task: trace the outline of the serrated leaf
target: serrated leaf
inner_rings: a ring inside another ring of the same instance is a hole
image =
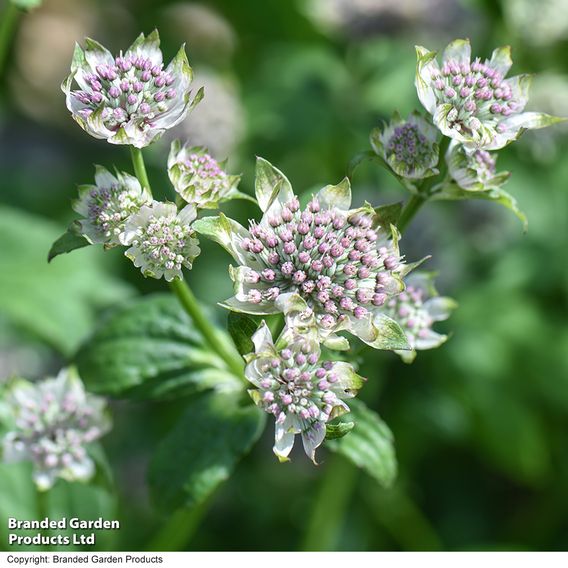
[[[240,389],[241,382],[228,369],[224,361],[209,348],[176,298],[167,294],[157,294],[136,299],[122,306],[106,318],[84,344],[76,355],[76,362],[80,375],[90,391],[97,393],[139,399],[154,399],[194,393],[209,389],[230,390]],[[218,340],[230,344],[228,336],[219,329]]]
[[[338,439],[343,437],[353,430],[355,423],[353,422],[340,422],[336,424],[326,424],[326,440],[331,440]]]
[[[65,233],[56,240],[52,245],[48,255],[48,262],[51,262],[56,256],[68,253],[74,250],[82,248],[90,245],[89,241],[82,235],[78,232],[75,225],[71,224]]]
[[[239,406],[237,396],[215,393],[208,393],[190,401],[182,417],[158,447],[150,464],[149,479],[152,496],[155,502],[162,510],[170,512],[183,506],[194,507],[206,500],[221,483],[229,478],[236,464],[244,454],[248,452],[259,437],[264,427],[266,414],[253,405]]]
[[[228,315],[228,330],[238,350],[241,355],[246,355],[254,351],[254,346],[251,337],[258,328],[259,322],[249,315],[232,311],[230,311]]]
[[[118,301],[129,296],[132,292],[130,287],[104,271],[100,252],[93,248],[84,250],[73,257],[62,257],[52,264],[48,264],[46,259],[49,246],[61,231],[60,227],[40,217],[6,207],[0,207],[0,240],[2,247],[0,258],[0,311],[14,324],[38,337],[65,354],[71,354],[89,332],[101,310]]]
[[[337,440],[331,440],[326,444],[328,448],[344,456],[365,471],[381,485],[389,488],[393,483],[397,474],[397,465],[392,432],[382,420],[377,413],[370,409],[360,400],[354,399],[349,401],[350,413],[345,415],[345,419],[351,419],[356,423],[349,435]]]

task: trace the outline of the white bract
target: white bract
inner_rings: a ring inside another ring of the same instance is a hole
[[[146,37],[142,33],[125,53],[115,57],[102,45],[91,39],[86,39],[84,50],[77,44],[74,54],[70,74],[61,86],[66,96],[67,106],[76,122],[87,132],[96,138],[105,139],[112,144],[127,144],[140,148],[145,147],[167,130],[182,121],[187,113],[202,97],[202,90],[190,101],[190,86],[192,79],[192,72],[183,46],[168,66],[164,69],[158,32],[154,31]]]
[[[168,162],[168,175],[177,193],[187,202],[198,208],[205,208],[212,209],[217,208],[218,204],[234,197],[244,196],[236,189],[241,176],[229,175],[223,170],[225,163],[220,163],[209,154],[205,148],[199,147],[182,146],[178,141],[174,141],[171,146]]]
[[[117,172],[116,177],[103,167],[96,165],[95,185],[84,185],[79,187],[79,198],[73,202],[73,209],[83,217],[77,224],[80,233],[85,236],[90,243],[94,244],[101,243],[108,247],[115,246],[121,244],[120,237],[123,232],[126,220],[142,206],[152,201],[151,195],[147,190],[142,188],[137,178],[125,173]]]
[[[351,210],[351,191],[347,178],[337,186],[327,186],[318,192],[303,211],[286,177],[269,163],[259,158],[256,175],[256,197],[264,215],[259,223],[251,221],[248,230],[225,216],[203,218],[195,223],[195,230],[212,238],[224,246],[240,265],[229,270],[235,285],[235,295],[222,305],[232,310],[255,314],[289,313],[302,303],[312,312],[317,327],[325,337],[344,329],[375,348],[394,348],[384,346],[399,330],[394,322],[382,314],[381,308],[389,298],[401,292],[404,287],[402,279],[412,266],[404,264],[398,249],[398,236],[395,227],[381,227],[371,205]],[[394,347],[404,349],[405,345]]]
[[[94,462],[87,452],[87,446],[105,434],[110,428],[110,421],[105,412],[105,402],[102,398],[86,393],[80,380],[71,370],[62,370],[57,377],[34,383],[18,378],[7,388],[6,401],[13,423],[12,427],[3,440],[3,460],[8,463],[26,460],[32,462],[34,467],[33,478],[40,490],[47,490],[60,478],[70,481],[87,481],[93,476],[95,469]]]
[[[406,279],[406,290],[388,302],[385,310],[388,315],[397,321],[404,331],[412,350],[408,351],[397,351],[405,362],[412,362],[416,355],[416,351],[436,348],[447,340],[447,336],[436,332],[431,328],[435,322],[448,319],[452,310],[458,306],[452,298],[438,296],[433,284],[433,274],[421,272],[415,272]]]
[[[396,174],[402,177],[412,179],[420,179],[436,175],[439,171],[435,168],[439,159],[438,155],[439,151],[437,141],[439,137],[439,131],[434,127],[418,113],[413,113],[404,121],[396,112],[389,124],[381,128],[375,128],[371,133],[370,139],[373,149],[380,157],[384,159]]]
[[[349,411],[343,399],[354,397],[362,385],[364,379],[355,373],[351,365],[344,362],[320,361],[320,348],[315,330],[302,333],[287,327],[275,344],[269,330],[264,321],[252,337],[256,352],[248,356],[245,376],[256,388],[248,391],[258,406],[275,417],[275,442],[273,450],[280,461],[287,461],[297,434],[301,435],[305,452],[315,464],[315,452],[325,438],[327,422]]]
[[[144,276],[158,279],[163,277],[168,281],[183,278],[182,266],[191,269],[193,261],[199,254],[200,250],[191,225],[196,217],[196,208],[192,205],[186,205],[179,213],[174,203],[163,203],[155,201],[150,205],[143,205],[139,211],[128,219],[121,240],[123,244],[130,247],[125,253],[142,272]]]
[[[496,172],[496,162],[497,156],[485,150],[478,150],[468,151],[460,144],[454,141],[450,144],[446,156],[446,160],[450,177],[456,182],[459,187],[468,191],[484,191],[498,188],[504,184],[510,176],[510,172]]]
[[[542,128],[563,120],[540,112],[523,112],[528,101],[531,78],[528,74],[505,78],[512,64],[510,46],[494,49],[491,59],[482,61],[478,58],[471,60],[471,49],[469,41],[459,39],[449,44],[444,51],[441,67],[436,60],[437,53],[420,46],[416,46],[417,58],[416,88],[421,102],[433,118],[435,124],[443,134],[463,144],[469,149],[497,150],[517,139],[524,130]]]

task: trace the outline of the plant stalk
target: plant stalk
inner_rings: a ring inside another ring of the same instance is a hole
[[[2,76],[12,43],[13,38],[21,12],[13,3],[8,0],[7,3],[6,8],[0,16],[0,77]]]
[[[188,285],[183,280],[175,279],[170,284],[171,289],[175,293],[185,310],[191,317],[195,325],[211,348],[223,359],[231,370],[239,377],[243,377],[243,361],[237,354],[228,350],[217,335],[217,331],[204,314],[200,307],[199,302]]]
[[[315,499],[302,546],[303,551],[330,551],[335,549],[339,530],[344,519],[344,512],[349,504],[359,473],[358,469],[341,456],[337,455],[330,456],[327,466],[327,470]]]
[[[243,371],[244,365],[242,359],[237,353],[226,348],[222,339],[218,337],[216,329],[210,322],[203,312],[198,301],[190,288],[184,280],[176,279],[170,282],[170,287],[179,300],[184,309],[192,319],[195,325],[211,348],[224,360],[231,371],[239,378],[243,378]],[[132,162],[135,174],[142,185],[151,193],[151,188],[146,169],[143,156],[141,149],[130,146]]]
[[[206,504],[201,504],[200,506],[189,508],[183,508],[175,512],[170,519],[152,539],[145,550],[149,551],[155,551],[159,552],[170,551],[184,551],[197,529],[206,509]]]
[[[422,205],[426,202],[426,198],[419,194],[413,194],[402,210],[397,226],[401,234],[406,228]]]
[[[146,188],[151,194],[151,188],[145,165],[142,150],[130,145],[131,157],[135,174],[138,179],[143,187]]]

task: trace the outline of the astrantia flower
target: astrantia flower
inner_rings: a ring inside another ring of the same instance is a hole
[[[315,451],[325,438],[327,422],[350,410],[342,399],[354,397],[363,384],[363,379],[355,373],[351,365],[344,362],[320,362],[320,349],[316,333],[301,334],[287,328],[274,345],[270,329],[263,322],[252,337],[255,347],[255,353],[248,356],[245,377],[257,388],[248,392],[258,406],[275,417],[275,443],[273,451],[281,461],[286,461],[292,449],[296,433],[301,435],[306,454],[315,462]]]
[[[96,138],[105,139],[112,144],[128,144],[140,148],[145,147],[165,131],[179,123],[202,96],[202,91],[190,102],[190,86],[192,74],[183,46],[168,66],[164,70],[158,32],[154,31],[146,38],[142,33],[127,51],[114,58],[108,50],[92,39],[85,40],[85,50],[77,45],[74,53],[70,76],[62,83],[62,89],[66,95],[67,106],[73,117],[83,129]]]
[[[231,276],[235,284],[235,296],[224,303],[231,310],[257,314],[286,313],[301,300],[312,310],[317,327],[326,334],[347,330],[374,347],[382,348],[387,335],[397,334],[396,323],[376,318],[387,299],[403,290],[402,278],[410,268],[403,262],[398,250],[396,229],[379,227],[376,214],[370,205],[350,211],[351,190],[347,179],[337,186],[328,186],[319,191],[303,211],[286,177],[266,161],[258,159],[256,176],[256,196],[264,215],[259,223],[251,221],[248,230],[224,216],[204,218],[194,224],[196,231],[211,237],[225,247],[240,265],[236,268],[231,267]]]
[[[110,422],[105,413],[105,401],[101,398],[86,393],[80,380],[72,371],[62,370],[57,377],[34,383],[24,380],[16,380],[8,388],[6,400],[13,422],[13,428],[3,438],[3,459],[7,462],[30,460],[34,466],[33,478],[39,489],[46,490],[50,488],[58,477],[70,481],[85,481],[91,478],[95,469],[94,464],[86,449],[88,444],[98,439],[110,429]]]
[[[201,147],[193,147],[183,146],[177,141],[173,141],[168,160],[168,171],[169,177],[176,191],[187,202],[198,208],[205,208],[212,209],[217,208],[219,203],[235,197],[244,196],[236,188],[241,176],[229,175],[223,170],[224,163],[220,163],[207,153],[207,150]]]
[[[77,222],[79,231],[93,244],[102,243],[109,247],[121,244],[119,236],[123,233],[126,220],[143,205],[152,201],[150,193],[141,187],[139,181],[134,177],[126,173],[119,173],[115,176],[101,166],[96,166],[95,185],[85,185],[79,187],[79,198],[74,203],[72,208],[84,218]]]
[[[500,187],[510,176],[510,172],[496,172],[496,162],[497,156],[485,150],[479,150],[467,151],[460,143],[452,142],[449,147],[446,157],[449,175],[457,184],[460,188],[470,191],[483,191]]]
[[[175,204],[154,201],[151,205],[145,205],[127,221],[124,232],[121,238],[123,244],[131,247],[124,254],[133,261],[135,266],[140,268],[144,276],[158,279],[164,277],[167,281],[171,281],[175,278],[183,278],[182,266],[191,269],[193,261],[199,254],[200,250],[191,225],[196,217],[196,208],[192,205],[188,205],[178,212]]]
[[[436,142],[439,136],[438,131],[418,113],[411,114],[408,119],[404,120],[396,113],[390,123],[383,128],[375,128],[371,133],[370,141],[375,152],[384,159],[396,174],[403,177],[413,179],[419,179],[435,175],[438,171],[435,167],[438,161],[438,146]]]
[[[385,311],[391,317],[397,321],[404,331],[413,351],[398,351],[399,355],[407,362],[412,362],[416,355],[416,350],[424,350],[438,347],[447,340],[447,336],[436,332],[431,328],[435,322],[445,320],[449,317],[451,312],[457,305],[453,299],[438,296],[433,284],[433,275],[426,273],[414,273],[406,279],[407,286],[405,291],[388,301]]]
[[[531,79],[528,74],[505,78],[512,64],[510,47],[502,47],[494,50],[491,59],[482,61],[478,58],[471,62],[471,48],[468,40],[455,40],[444,50],[441,68],[435,58],[437,53],[420,46],[416,47],[418,60],[417,64],[416,85],[419,98],[426,109],[433,116],[434,122],[443,134],[460,142],[469,148],[492,150],[501,148],[516,139],[526,129],[542,128],[562,120],[546,114],[535,112],[523,112],[528,100],[528,93]]]

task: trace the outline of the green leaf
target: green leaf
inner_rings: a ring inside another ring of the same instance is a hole
[[[220,200],[223,203],[236,199],[240,199],[249,201],[257,205],[258,205],[256,198],[246,193],[240,191],[235,188],[228,193],[226,197]]]
[[[76,355],[76,363],[80,375],[90,391],[102,394],[133,398],[162,398],[193,393],[213,388],[229,390],[239,389],[242,383],[228,370],[224,361],[209,348],[176,298],[167,294],[157,294],[135,299],[125,304],[106,318],[84,344]],[[219,330],[219,341],[230,342],[228,336]]]
[[[451,183],[446,183],[440,191],[432,195],[431,200],[459,200],[478,199],[491,201],[502,205],[514,213],[521,222],[523,226],[523,232],[527,233],[528,227],[528,220],[526,214],[518,207],[518,203],[515,197],[502,188],[494,188],[483,191],[470,191],[460,188],[457,184]]]
[[[343,437],[353,430],[355,426],[355,422],[340,422],[336,424],[326,424],[326,440],[331,440],[338,439]]]
[[[249,451],[262,432],[265,422],[266,414],[252,404],[242,407],[238,405],[238,396],[215,393],[208,393],[190,401],[182,417],[158,447],[150,464],[149,481],[152,495],[156,504],[166,511],[173,511],[183,506],[194,507],[206,500],[221,483],[228,479],[240,458]]]
[[[19,8],[25,10],[30,10],[38,7],[42,4],[42,0],[10,0],[12,1],[10,2]]]
[[[97,485],[78,482],[74,483],[58,480],[52,489],[38,497],[38,492],[32,479],[32,466],[29,461],[8,464],[0,463],[0,518],[5,519],[12,517],[19,519],[41,519],[46,516],[52,519],[68,518],[93,519],[102,517],[110,520],[116,518],[116,499],[111,491],[107,488]],[[96,531],[97,544],[101,550],[114,548],[113,540],[118,536],[116,531]],[[1,530],[0,535],[0,547],[5,550],[7,545],[7,531]],[[10,545],[13,549],[29,550],[29,545]],[[59,550],[75,550],[77,546],[62,546],[53,548]],[[23,536],[31,534],[25,530],[8,531]],[[67,536],[76,531],[68,529],[56,532]],[[86,535],[93,531],[85,531]]]
[[[35,335],[66,355],[71,354],[92,328],[101,310],[131,294],[131,288],[103,270],[102,253],[91,246],[72,257],[62,257],[52,264],[46,262],[48,247],[60,233],[60,227],[40,217],[6,207],[0,207],[0,240],[2,247],[0,258],[0,311],[16,326]]]
[[[319,191],[317,195],[318,199],[324,208],[329,208],[336,207],[343,210],[347,210],[351,207],[352,193],[349,177],[346,177],[336,185],[327,185]]]
[[[254,345],[251,339],[251,337],[257,329],[259,325],[259,322],[249,315],[232,311],[230,311],[228,317],[228,330],[238,350],[241,355],[246,355],[254,351]]]
[[[379,224],[383,227],[388,227],[391,225],[397,225],[401,213],[403,208],[402,202],[399,202],[391,204],[383,205],[375,208],[375,214]]]
[[[257,157],[255,175],[255,193],[259,206],[263,212],[267,210],[282,191],[283,196],[282,201],[288,201],[294,197],[291,185],[286,176],[269,162],[263,158]]]
[[[79,249],[90,245],[89,241],[84,236],[79,233],[75,224],[71,224],[68,228],[67,231],[54,242],[48,254],[48,262],[50,262],[57,256],[61,254],[65,254],[77,249]]]
[[[391,318],[381,313],[373,322],[377,333],[376,339],[368,344],[376,349],[391,350],[409,350],[410,348],[406,335],[398,323]]]
[[[352,179],[356,169],[364,162],[370,160],[376,160],[379,158],[375,152],[370,150],[360,152],[353,157],[350,161],[348,167],[348,178]]]
[[[326,444],[330,449],[344,456],[365,471],[381,485],[389,488],[393,483],[397,474],[397,465],[392,432],[376,413],[359,400],[354,399],[349,401],[351,412],[344,417],[355,421],[355,426],[349,435],[337,440],[331,440]]]

